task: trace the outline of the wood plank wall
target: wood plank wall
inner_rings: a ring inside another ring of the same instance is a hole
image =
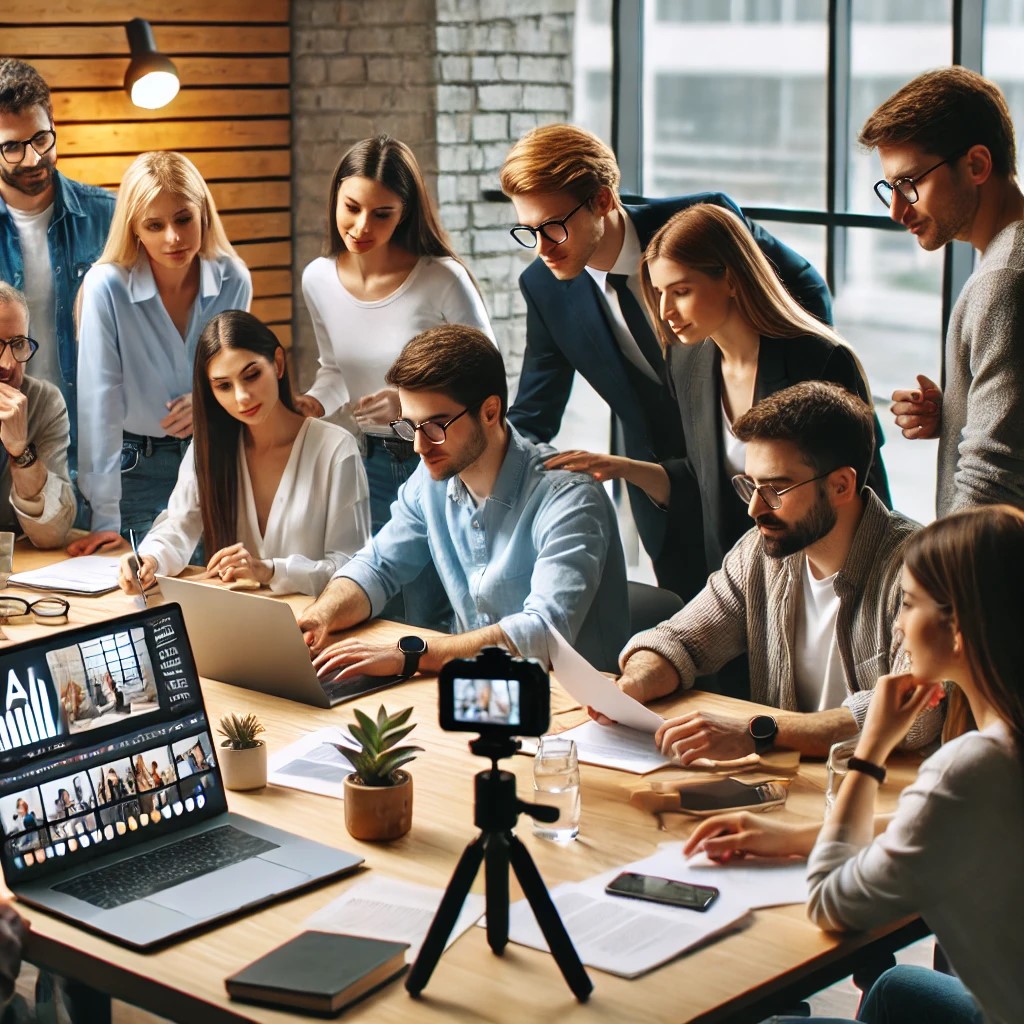
[[[58,166],[67,176],[93,184],[116,187],[125,169],[140,151],[175,148],[190,157],[209,183],[229,237],[252,272],[254,290],[253,313],[271,325],[286,346],[291,346],[292,321],[290,173],[289,0],[38,0],[34,4],[10,2],[0,14],[0,54],[26,59],[40,71],[52,90],[58,139]],[[150,21],[159,50],[175,61],[182,88],[170,105],[152,112],[133,106],[122,86],[130,55],[124,25],[135,16]]]

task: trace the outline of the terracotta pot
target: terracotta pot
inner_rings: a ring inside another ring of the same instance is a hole
[[[258,741],[258,746],[241,749],[236,749],[222,745],[218,749],[220,767],[226,789],[237,791],[253,790],[265,787],[267,783],[267,749],[264,741]]]
[[[368,787],[357,781],[354,774],[348,775],[344,781],[345,824],[349,833],[353,838],[363,840],[386,840],[399,838],[410,830],[412,822],[413,788],[412,776],[407,771],[399,770],[395,773],[401,780],[397,785],[386,787]]]

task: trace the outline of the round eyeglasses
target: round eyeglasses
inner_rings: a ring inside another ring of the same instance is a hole
[[[406,418],[392,420],[389,424],[399,438],[408,442],[414,442],[417,431],[422,432],[425,438],[432,443],[439,445],[444,443],[446,439],[446,431],[448,427],[473,409],[478,408],[481,403],[467,407],[450,419],[443,423],[433,419],[429,419],[417,424]]]
[[[875,194],[887,208],[891,208],[894,192],[898,190],[903,199],[910,205],[916,204],[920,200],[916,185],[933,171],[960,158],[968,150],[963,150],[938,162],[915,177],[902,177],[895,180],[891,183],[885,179],[881,179],[873,186]]]
[[[795,489],[812,482],[824,479],[836,470],[834,469],[827,472],[798,483],[779,489],[770,484],[763,484],[759,485],[749,476],[745,474],[736,475],[732,479],[732,483],[738,495],[748,505],[756,492],[764,504],[774,511],[782,507],[782,496]]]
[[[32,602],[17,597],[3,596],[0,600],[0,622],[7,624],[18,619],[24,619],[31,615],[40,624],[62,624],[67,621],[70,604],[67,600],[55,596],[42,598]]]
[[[7,164],[16,165],[23,161],[29,146],[41,157],[53,149],[56,141],[56,131],[51,127],[50,129],[39,131],[29,139],[18,141],[13,140],[0,143],[0,155]]]
[[[39,348],[38,342],[28,337],[21,335],[17,335],[5,340],[0,339],[0,359],[2,359],[5,351],[9,350],[14,360],[19,363],[27,363]]]
[[[563,219],[554,219],[546,221],[536,227],[520,224],[516,225],[510,229],[510,234],[521,245],[529,249],[536,248],[539,242],[538,236],[542,236],[553,245],[559,245],[565,242],[569,236],[567,225],[568,220],[579,210],[589,202],[590,196],[570,211]]]

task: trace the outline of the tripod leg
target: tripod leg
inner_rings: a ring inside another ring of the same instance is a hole
[[[518,837],[512,835],[509,850],[510,861],[525,895],[564,979],[579,1002],[585,1002],[593,989],[593,985],[582,964],[546,887],[527,849]]]
[[[426,985],[442,953],[483,859],[487,845],[487,834],[481,834],[466,847],[453,873],[419,953],[406,978],[405,987],[414,996],[419,994]]]
[[[486,925],[488,944],[495,954],[502,955],[508,940],[509,894],[509,833],[489,833],[487,842],[485,864],[486,910]]]

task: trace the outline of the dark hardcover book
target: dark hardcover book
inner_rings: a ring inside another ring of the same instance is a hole
[[[317,1014],[332,1015],[404,971],[407,944],[337,933],[306,931],[253,962],[224,981],[232,999],[308,1010]]]

